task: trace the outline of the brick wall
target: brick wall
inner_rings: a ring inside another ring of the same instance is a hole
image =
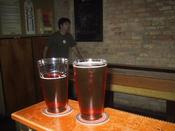
[[[53,18],[55,18],[54,23],[55,21],[55,29],[59,29],[58,28],[57,22],[60,17],[69,17],[69,13],[70,15],[69,11],[70,9],[69,4],[69,0],[54,0],[54,8],[55,12],[54,13],[55,17]]]
[[[85,42],[77,43],[82,53],[86,57],[90,57],[95,58],[99,57],[107,59],[109,63],[115,63],[137,65],[141,65],[161,67],[175,67],[175,0],[103,0],[103,32],[104,38],[103,42]],[[69,16],[74,23],[74,8],[73,0],[54,0],[58,3],[63,3],[65,8],[55,8],[55,12],[59,12],[59,16],[63,15]],[[74,58],[74,56],[71,57]]]

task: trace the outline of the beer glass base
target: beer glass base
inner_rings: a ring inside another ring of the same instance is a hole
[[[47,108],[46,108],[42,110],[42,114],[43,114],[49,117],[60,117],[65,116],[70,114],[73,110],[71,106],[67,105],[66,108],[66,110],[60,113],[54,113],[48,112]]]
[[[93,126],[98,125],[100,125],[105,123],[109,121],[109,115],[106,113],[102,113],[102,117],[100,119],[88,121],[89,120],[84,120],[81,116],[81,114],[79,114],[76,116],[76,120],[80,123],[84,125],[95,125]]]

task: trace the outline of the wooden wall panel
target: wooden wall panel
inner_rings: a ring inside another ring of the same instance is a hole
[[[37,61],[42,58],[43,58],[43,53],[44,47],[47,42],[47,37],[33,37],[32,40],[33,55],[34,67],[35,82],[36,86],[37,102],[38,101],[44,100],[43,99],[41,91],[39,84],[39,78],[40,80],[37,67]]]
[[[4,94],[5,98],[6,112],[8,114],[15,111],[19,109],[30,105],[34,103],[36,98],[34,82],[33,62],[32,57],[32,52],[31,39],[29,38],[12,39],[14,38],[10,39],[1,39],[0,46],[0,59],[2,75],[3,83]]]

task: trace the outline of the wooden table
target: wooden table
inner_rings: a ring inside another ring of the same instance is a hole
[[[12,119],[33,129],[41,131],[43,130],[47,130],[68,131],[175,131],[175,123],[171,123],[163,121],[134,114],[114,109],[110,108],[105,108],[105,112],[107,112],[110,116],[110,120],[106,123],[102,125],[94,126],[87,126],[83,125],[76,121],[75,117],[79,112],[78,102],[77,101],[69,100],[69,105],[73,108],[73,112],[70,114],[66,116],[62,117],[48,117],[42,114],[41,112],[46,106],[44,102],[39,103],[26,108],[13,113],[12,114]]]

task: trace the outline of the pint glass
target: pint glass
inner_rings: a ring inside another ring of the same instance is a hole
[[[87,124],[96,124],[103,123],[108,120],[108,116],[105,112],[104,114],[104,101],[106,84],[107,68],[107,64],[106,60],[102,59],[78,59],[73,62],[74,71],[74,75],[76,91],[78,96],[78,100],[80,109],[80,114],[77,115],[77,120],[82,123]]]
[[[60,115],[66,114],[71,110],[69,106],[68,105],[68,60],[65,58],[45,58],[47,59],[42,59],[38,61],[38,67],[40,78],[40,84],[45,102],[46,103],[47,109],[44,110],[44,113],[47,115],[60,114]]]

